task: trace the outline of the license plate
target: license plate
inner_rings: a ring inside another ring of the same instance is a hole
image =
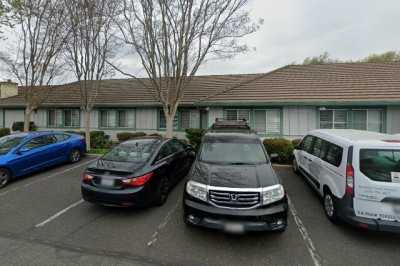
[[[101,185],[104,186],[113,186],[114,184],[114,180],[110,179],[101,179]]]
[[[232,233],[242,233],[244,232],[244,228],[243,224],[237,223],[226,223],[224,227],[225,227],[225,231]]]

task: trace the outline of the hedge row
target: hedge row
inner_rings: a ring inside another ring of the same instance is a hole
[[[0,137],[6,136],[11,134],[9,133],[11,133],[9,128],[0,128]]]
[[[90,134],[90,143],[91,149],[97,149],[110,148],[112,145],[112,141],[110,140],[110,136],[104,133],[106,132],[103,131],[91,131]],[[85,132],[83,131],[68,131],[66,132],[78,134],[85,136]]]
[[[293,152],[295,147],[299,144],[301,140],[296,139],[291,141],[291,140],[286,139],[282,138],[276,138],[272,139],[265,139],[263,142],[266,149],[269,155],[273,154],[277,154],[279,158],[276,158],[276,162],[279,163],[285,164],[289,164],[292,162],[293,158]]]

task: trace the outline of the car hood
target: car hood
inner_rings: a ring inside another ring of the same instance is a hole
[[[197,161],[193,167],[190,176],[190,180],[196,181],[205,184],[212,186],[238,188],[255,188],[272,186],[281,183],[270,164],[246,165],[231,165],[207,163]]]
[[[118,173],[133,173],[141,170],[145,164],[145,162],[123,162],[104,160],[101,158],[90,164],[87,168],[90,171],[97,172],[101,172],[105,171],[118,175]]]

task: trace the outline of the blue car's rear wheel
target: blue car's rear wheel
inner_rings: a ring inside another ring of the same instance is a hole
[[[10,180],[10,173],[7,169],[3,168],[0,168],[0,188],[5,187],[8,183]]]
[[[69,158],[70,156],[70,162],[73,163],[80,161],[81,157],[81,153],[80,150],[77,149],[73,149],[71,152]]]

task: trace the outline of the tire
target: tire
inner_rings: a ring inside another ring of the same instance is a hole
[[[300,173],[298,165],[296,158],[294,158],[293,161],[292,165],[293,167],[293,171],[297,174],[299,174]]]
[[[11,178],[11,174],[10,171],[4,168],[0,168],[0,189],[6,186],[9,182]]]
[[[323,205],[325,214],[330,221],[335,224],[336,224],[340,221],[339,220],[337,209],[337,200],[335,196],[329,191],[326,191],[324,194],[323,201]]]
[[[75,163],[81,160],[81,155],[82,155],[79,149],[75,149],[71,150],[71,151],[69,155],[69,159],[70,163]]]
[[[167,200],[169,194],[169,190],[170,186],[169,181],[167,177],[162,177],[159,184],[156,198],[155,203],[156,206],[162,206]]]

